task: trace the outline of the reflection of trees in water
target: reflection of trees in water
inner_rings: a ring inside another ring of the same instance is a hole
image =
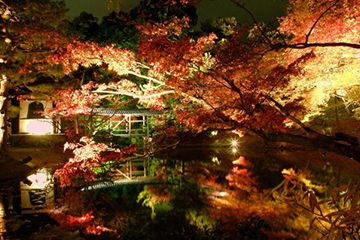
[[[294,165],[280,160],[276,156],[275,158],[273,153],[264,154],[263,151],[251,151],[251,149],[245,149],[240,146],[236,154],[232,153],[231,148],[178,148],[169,150],[156,154],[155,158],[167,159],[166,164],[168,168],[179,166],[183,163],[185,167],[185,172],[190,171],[195,172],[200,169],[198,166],[202,166],[207,168],[211,172],[219,177],[219,181],[224,180],[226,176],[231,170],[233,167],[233,162],[237,160],[240,156],[244,156],[247,160],[251,162],[251,166],[248,169],[253,177],[257,180],[260,188],[270,188],[275,186],[280,183],[283,179],[281,172],[282,169],[292,167]]]

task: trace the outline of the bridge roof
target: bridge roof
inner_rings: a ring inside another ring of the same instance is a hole
[[[127,110],[119,109],[101,108],[97,108],[93,110],[93,114],[98,115],[157,115],[162,114],[162,111],[157,110],[143,109],[133,109]]]

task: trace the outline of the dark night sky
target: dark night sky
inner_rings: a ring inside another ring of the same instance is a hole
[[[198,9],[199,21],[202,21],[208,18],[224,17],[229,16],[235,16],[241,21],[251,22],[248,16],[240,9],[233,4],[228,0],[202,0]],[[281,16],[283,14],[287,0],[246,0],[246,5],[255,15],[259,20],[267,22],[274,20],[277,16]],[[77,16],[83,11],[86,11],[101,19],[101,17],[110,13],[107,9],[105,0],[66,0],[67,6],[70,10],[68,14],[70,18]],[[122,9],[126,11],[128,9],[136,5],[140,0],[123,0],[123,5]]]

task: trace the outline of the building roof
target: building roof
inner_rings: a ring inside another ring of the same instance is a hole
[[[95,115],[157,115],[162,114],[162,111],[157,110],[141,109],[134,109],[128,110],[118,109],[100,108],[95,108],[92,113]]]

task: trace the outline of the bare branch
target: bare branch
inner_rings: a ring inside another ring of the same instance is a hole
[[[211,74],[210,73],[210,77],[215,81],[224,87],[230,90],[231,90],[231,86],[228,86],[224,83],[219,80]]]
[[[213,109],[213,107],[207,103],[204,99],[198,98],[187,94],[183,92],[180,94],[184,97],[185,97],[189,98],[192,101],[201,105],[206,109],[208,110]]]
[[[261,27],[259,23],[252,12],[247,8],[246,9],[245,5],[240,3],[236,0],[229,0],[237,6],[242,9],[249,14],[249,15],[256,26],[260,32],[261,34],[269,45],[272,46],[273,44],[271,40],[268,37]]]
[[[230,85],[232,91],[236,92],[236,94],[237,92],[240,98],[241,104],[242,109],[250,116],[251,116],[250,110],[245,106],[245,103],[242,90],[238,87],[235,85],[234,81],[229,79],[228,77],[224,76],[223,75],[224,80]]]

